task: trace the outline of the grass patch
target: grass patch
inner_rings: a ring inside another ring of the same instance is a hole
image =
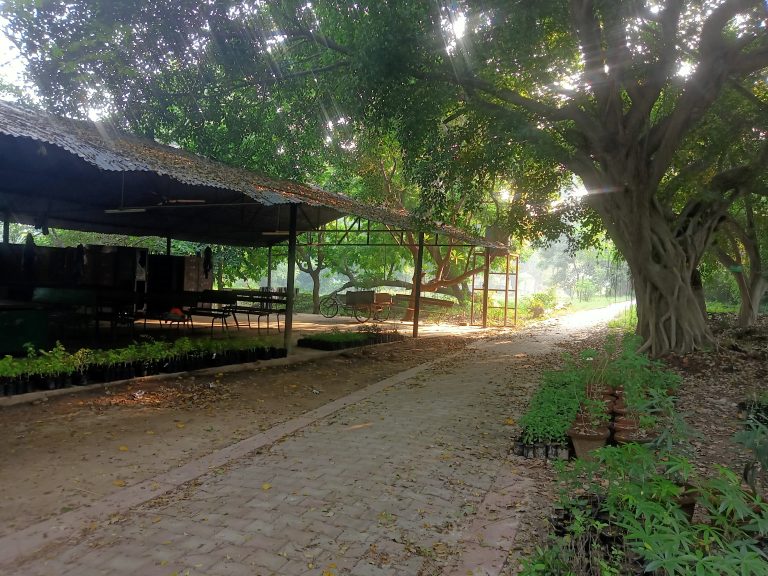
[[[608,327],[612,329],[624,332],[634,332],[637,325],[637,313],[636,306],[634,304],[618,313],[613,319],[608,322]]]
[[[739,309],[739,304],[735,303],[718,301],[706,301],[706,309],[708,313],[738,313]]]

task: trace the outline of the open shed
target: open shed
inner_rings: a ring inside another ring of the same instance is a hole
[[[42,229],[57,228],[140,236],[153,236],[208,243],[252,247],[269,246],[289,240],[289,279],[285,337],[290,342],[295,247],[297,234],[315,230],[345,215],[352,215],[399,228],[419,228],[407,212],[363,204],[347,196],[292,182],[272,179],[126,133],[108,123],[71,120],[0,101],[0,218],[5,224],[3,241],[8,242],[8,222],[26,223]],[[473,236],[455,228],[433,225],[431,231],[491,250],[507,251],[505,244]]]

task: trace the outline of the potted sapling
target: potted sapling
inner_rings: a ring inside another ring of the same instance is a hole
[[[592,459],[591,452],[605,445],[610,434],[608,426],[609,416],[604,402],[600,399],[587,396],[581,402],[576,418],[567,433],[571,439],[577,458]]]

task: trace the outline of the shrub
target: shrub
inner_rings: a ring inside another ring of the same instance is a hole
[[[563,465],[559,469],[560,504],[565,511],[565,535],[553,540],[547,551],[540,549],[525,564],[522,574],[570,574],[574,576],[590,574],[635,574],[643,572],[673,575],[702,574],[736,575],[768,573],[768,560],[760,545],[768,527],[768,504],[741,489],[739,478],[729,470],[719,467],[715,478],[697,479],[692,476],[693,465],[684,458],[655,452],[643,446],[629,444],[622,447],[608,447],[596,452],[595,462],[577,461],[570,470]],[[685,479],[695,484],[698,504],[703,509],[693,523],[679,505]]]
[[[520,306],[523,312],[533,318],[537,318],[543,316],[547,310],[553,309],[557,304],[557,299],[554,286],[546,291],[535,293],[521,299]]]
[[[683,419],[674,410],[674,397],[667,393],[679,385],[679,377],[637,351],[637,338],[625,338],[618,351],[610,340],[603,351],[588,350],[564,372],[585,387],[603,384],[624,385],[628,402],[649,413],[659,424],[660,435],[652,445],[628,444],[594,451],[594,461],[578,460],[571,464],[558,463],[559,501],[560,518],[554,521],[555,531],[546,548],[540,548],[524,564],[522,575],[616,575],[650,573],[661,575],[712,574],[725,575],[768,575],[768,555],[764,546],[768,535],[768,504],[760,497],[761,487],[756,476],[768,463],[768,428],[754,422],[736,439],[753,452],[753,461],[745,466],[744,475],[751,489],[742,488],[741,477],[725,467],[718,467],[708,478],[696,476],[692,464],[681,450],[681,446],[689,446]],[[694,498],[700,510],[693,520],[681,507],[684,500]],[[580,386],[574,382],[570,389],[578,391]]]

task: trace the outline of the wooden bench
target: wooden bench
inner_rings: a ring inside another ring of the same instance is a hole
[[[232,290],[235,302],[231,310],[233,313],[236,324],[239,329],[239,323],[236,314],[245,314],[250,329],[252,315],[257,317],[257,328],[260,332],[260,321],[262,317],[266,317],[267,327],[269,331],[269,321],[272,314],[276,315],[278,326],[278,331],[280,331],[280,315],[285,315],[287,308],[287,294],[284,290],[276,289],[278,290],[262,288],[254,290]]]
[[[420,301],[421,306],[433,306],[445,308],[451,308],[455,303],[451,300],[421,296]],[[404,305],[410,308],[411,296],[407,294],[394,294],[394,300],[400,305]]]
[[[190,317],[199,316],[211,318],[211,332],[212,334],[216,319],[218,319],[220,323],[222,330],[228,329],[227,318],[233,315],[236,305],[235,293],[231,291],[221,290],[206,290],[200,293],[196,304],[184,310]],[[236,324],[239,330],[239,325],[235,316]]]

